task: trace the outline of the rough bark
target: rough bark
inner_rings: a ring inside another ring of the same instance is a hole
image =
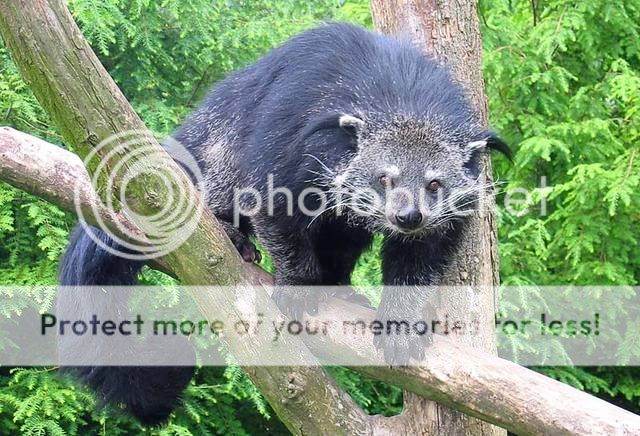
[[[518,434],[588,435],[613,434],[640,435],[640,417],[592,396],[517,365],[439,335],[422,366],[406,368],[390,368],[382,364],[382,359],[371,346],[371,333],[360,336],[333,331],[325,340],[307,341],[306,345],[315,355],[331,361],[332,356],[349,357],[367,366],[355,366],[354,370],[371,377],[403,388],[409,393],[428,398],[467,414],[498,425]],[[95,199],[86,171],[77,156],[56,146],[9,128],[0,128],[0,179],[28,192],[48,199],[64,209],[74,212],[73,201],[69,199],[67,186],[77,183],[87,187],[84,199]],[[416,401],[408,403],[409,413],[395,417],[366,416],[355,409],[342,409],[343,417],[351,423],[344,431],[354,434],[421,434],[438,431],[437,422],[425,427],[431,412]],[[285,409],[296,402],[297,395],[306,395],[306,389],[301,393],[297,388],[307,381],[304,368],[284,369],[278,368],[246,368],[257,379],[270,375],[260,388],[282,390],[280,399]],[[319,320],[336,323],[346,319],[362,319],[366,324],[374,319],[374,311],[337,299],[330,299],[320,309]],[[272,278],[259,268],[246,264],[245,276],[252,283],[269,285]],[[234,305],[215,296],[201,296],[209,305],[224,305],[217,308],[207,306],[204,313],[219,313],[220,307],[227,308]],[[319,403],[317,413],[327,418],[324,408],[336,407],[336,403]],[[345,394],[328,385],[333,394],[340,397]],[[287,374],[286,383],[281,380],[281,370]],[[294,432],[309,431],[309,427]],[[260,307],[270,310],[268,304]]]
[[[371,5],[376,28],[382,32],[409,37],[413,43],[451,68],[454,77],[465,87],[483,122],[487,123],[487,108],[481,67],[482,61],[482,46],[478,20],[476,0],[443,1],[435,0],[372,0]],[[442,285],[471,285],[456,294],[440,295],[436,305],[439,312],[459,319],[470,318],[479,321],[478,335],[462,335],[458,339],[469,345],[492,353],[496,353],[494,317],[496,296],[492,286],[499,285],[497,246],[497,233],[493,213],[478,213],[469,224],[467,233],[449,269],[442,278]],[[428,419],[431,423],[425,423],[425,427],[430,429],[430,434],[503,435],[503,431],[436,404],[409,395],[405,400],[408,410],[421,410],[421,415],[418,420]],[[491,162],[485,157],[484,164],[484,176],[489,183],[491,179]],[[487,210],[492,210],[493,204],[489,204]]]
[[[145,126],[99,61],[76,25],[63,0],[3,0],[0,4],[0,32],[7,48],[19,70],[40,103],[47,111],[67,142],[73,145],[82,158],[103,141],[123,132],[138,131],[145,137],[152,138]],[[314,365],[314,358],[302,342],[296,339],[290,345],[298,351],[295,355],[299,360],[299,368],[263,367],[247,368],[247,373],[288,428],[295,434],[352,434],[361,429],[366,416],[348,396],[338,389],[334,382],[322,368]],[[182,283],[190,285],[207,284],[230,285],[248,283],[243,264],[229,240],[211,213],[205,211],[194,232],[185,243],[162,259]],[[167,201],[167,189],[160,180],[148,175],[128,183],[126,194],[127,202],[137,211],[148,215],[156,213]],[[212,319],[221,311],[232,313],[239,310],[237,302],[224,293],[197,293],[193,296],[205,315]],[[177,165],[169,163],[166,169],[174,174],[175,188],[189,198],[196,198],[197,192]],[[263,344],[246,341],[227,341],[226,345],[231,354],[255,353]],[[153,163],[152,152],[163,153],[160,145],[151,139],[149,153],[142,153],[130,165],[144,166]],[[108,160],[108,169],[115,169],[120,162],[120,154]],[[262,309],[276,311],[275,307],[265,295]],[[114,148],[109,146],[102,149],[101,158]],[[134,143],[124,151],[130,153],[138,149]]]
[[[361,337],[336,331],[329,339],[330,344],[321,342],[307,343],[316,356],[340,355],[343,359],[350,353],[357,353],[359,363],[371,362],[372,366],[358,366],[353,369],[371,377],[400,387],[418,396],[428,398],[460,412],[498,425],[520,435],[594,435],[637,434],[640,417],[618,408],[595,397],[513,363],[438,334],[422,365],[405,368],[390,368],[379,364],[381,357],[371,355],[366,345],[371,339],[370,333]],[[439,422],[421,426],[416,425],[417,420],[401,416],[390,418],[381,418],[376,427],[381,434],[405,435],[426,434],[442,430]],[[373,311],[338,300],[330,300],[320,311],[323,320],[328,322],[357,317],[366,323],[375,319]],[[410,412],[427,418],[429,412],[419,407],[419,403],[412,402]],[[470,421],[481,423],[485,429],[487,424],[477,419],[466,417]],[[443,435],[457,434],[444,432]]]

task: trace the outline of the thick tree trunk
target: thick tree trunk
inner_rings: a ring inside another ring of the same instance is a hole
[[[184,173],[170,158],[161,160],[164,170],[173,173],[171,181],[174,185],[168,188],[154,173],[158,159],[164,152],[135,112],[83,37],[63,0],[1,0],[0,5],[0,33],[15,63],[41,105],[45,108],[66,140],[84,157],[97,145],[115,135],[134,131],[145,139],[144,150],[137,144],[130,144],[108,159],[104,159],[121,141],[110,142],[99,154],[110,173],[122,163],[122,156],[137,157],[123,163],[148,170],[144,175],[128,182],[125,201],[137,212],[149,216],[157,213],[170,201],[169,192],[178,192],[191,202],[199,195]],[[352,434],[360,430],[367,417],[348,395],[341,391],[317,362],[301,340],[292,337],[291,347],[298,351],[293,356],[298,359],[295,368],[277,367],[247,367],[247,374],[264,395],[282,421],[294,434]],[[205,210],[193,233],[183,244],[162,258],[165,265],[186,285],[214,284],[221,285],[249,284],[252,279],[244,274],[245,266],[226,235],[211,213]],[[227,293],[199,292],[192,295],[206,317],[214,320],[218,312],[243,314],[240,302]],[[233,341],[224,339],[230,354],[239,356],[264,351],[267,344],[251,340]],[[278,311],[266,294],[256,295],[255,309],[274,314]],[[116,178],[114,192],[120,192],[123,180]],[[106,180],[100,179],[98,194],[105,189]],[[134,223],[145,233],[144,223]],[[114,218],[121,215],[121,210],[114,210]]]
[[[432,0],[372,0],[373,17],[377,29],[383,32],[408,37],[415,44],[450,67],[455,78],[465,87],[483,122],[487,123],[487,107],[481,68],[482,60],[482,46],[475,0],[444,1]],[[451,267],[442,278],[442,285],[468,286],[465,291],[455,294],[440,295],[436,306],[441,320],[447,313],[451,319],[464,319],[478,321],[478,334],[460,336],[456,338],[470,346],[492,353],[496,353],[495,334],[495,292],[491,289],[499,283],[496,228],[493,214],[480,211],[470,223],[461,247],[454,257]],[[439,405],[408,394],[405,399],[407,416],[415,415],[416,411],[420,411],[419,419],[430,434],[503,435],[502,430]],[[491,165],[489,159],[485,157],[484,167],[486,180],[491,181]],[[487,210],[493,210],[493,202],[489,200]]]

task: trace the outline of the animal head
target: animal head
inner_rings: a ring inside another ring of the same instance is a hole
[[[337,171],[333,171],[330,190],[337,210],[346,212],[350,218],[364,224],[372,230],[394,235],[415,236],[445,229],[454,221],[471,215],[489,186],[481,179],[480,158],[485,149],[496,149],[510,157],[510,151],[507,145],[494,134],[483,129],[475,122],[453,125],[445,119],[418,117],[402,114],[386,115],[342,113],[323,119],[321,128],[338,128],[349,135],[354,151],[351,158]]]

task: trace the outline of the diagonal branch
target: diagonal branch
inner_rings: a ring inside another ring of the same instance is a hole
[[[170,192],[181,192],[187,200],[197,201],[197,192],[186,176],[167,155],[162,161],[166,172],[172,173],[171,186],[164,185],[162,180],[153,176],[153,162],[164,153],[102,65],[82,35],[63,0],[3,0],[0,4],[0,33],[15,63],[41,105],[47,111],[67,142],[84,158],[106,140],[135,131],[148,139],[144,149],[135,144],[108,143],[97,153],[111,175],[122,164],[141,167],[148,170],[143,176],[130,181],[115,177],[113,192],[125,192],[127,204],[142,216],[150,216],[162,211],[164,205],[169,203]],[[290,345],[297,350],[298,367],[255,367],[245,368],[249,376],[288,428],[295,433],[318,434],[340,434],[357,432],[366,416],[315,361],[313,356],[299,339],[294,338]],[[161,259],[185,285],[207,284],[230,285],[248,283],[250,278],[244,275],[244,266],[231,243],[211,213],[205,210],[189,239]],[[212,320],[219,311],[230,313],[239,312],[238,303],[223,293],[194,293],[194,298],[205,316]],[[227,350],[234,356],[260,351],[264,344],[247,341],[226,341]],[[275,306],[269,301],[263,301],[262,309],[277,313]],[[109,192],[105,179],[100,181],[98,192]],[[146,224],[135,222],[142,232],[147,232]],[[123,162],[122,155],[137,157],[132,161]],[[118,153],[110,155],[119,146]],[[96,168],[88,168],[90,174]]]
[[[365,375],[400,387],[419,396],[435,400],[444,405],[505,428],[518,434],[640,434],[640,417],[604,401],[515,364],[442,337],[437,338],[421,367],[391,368],[380,365],[380,358],[371,348],[372,336],[344,335],[315,341],[309,340],[306,344],[316,356],[329,360],[334,356],[363,363],[353,369]],[[48,199],[64,209],[74,212],[73,199],[69,200],[66,191],[77,182],[86,187],[83,196],[88,201],[95,197],[86,172],[77,156],[61,148],[34,137],[9,128],[0,128],[0,179],[32,194]],[[347,432],[369,434],[376,432],[402,433],[406,430],[403,416],[389,418],[364,416],[358,408],[341,410],[348,421]],[[322,321],[339,323],[345,319],[361,319],[368,325],[374,318],[374,311],[336,299],[330,299],[320,309]],[[255,266],[246,264],[245,276],[249,282],[267,284],[271,282],[270,276]],[[255,368],[246,369],[256,379],[282,371],[290,375],[301,369]],[[327,407],[332,407],[337,403],[317,403],[313,413],[317,414]],[[294,403],[286,392],[281,397],[288,404]],[[219,307],[204,312],[213,315],[223,309]],[[312,388],[307,384],[304,395]],[[282,387],[290,383],[282,381]],[[212,301],[214,307],[219,301]]]

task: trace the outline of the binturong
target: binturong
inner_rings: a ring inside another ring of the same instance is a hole
[[[197,159],[206,179],[208,204],[246,262],[260,261],[260,255],[250,238],[254,236],[274,261],[276,288],[273,299],[285,314],[298,320],[306,312],[316,314],[321,296],[314,286],[348,285],[356,262],[376,234],[383,235],[382,262],[384,289],[377,316],[381,321],[422,320],[429,294],[421,288],[436,285],[466,229],[465,223],[478,207],[489,187],[481,169],[482,156],[489,148],[510,155],[507,145],[481,124],[462,87],[453,80],[447,69],[408,43],[347,24],[326,24],[297,35],[250,66],[231,75],[215,85],[199,107],[172,136],[187,147]],[[166,419],[192,374],[192,368],[130,368],[98,367],[77,370],[84,379],[112,402],[122,403],[143,422],[156,423]],[[143,264],[119,257],[98,247],[81,229],[77,229],[61,265],[61,283],[67,285],[132,285]],[[423,357],[428,335],[380,334],[375,340],[389,364],[401,365]],[[95,301],[76,294],[73,303],[89,313]],[[76,344],[67,342],[61,348],[72,351]],[[105,244],[116,244],[104,233]]]

